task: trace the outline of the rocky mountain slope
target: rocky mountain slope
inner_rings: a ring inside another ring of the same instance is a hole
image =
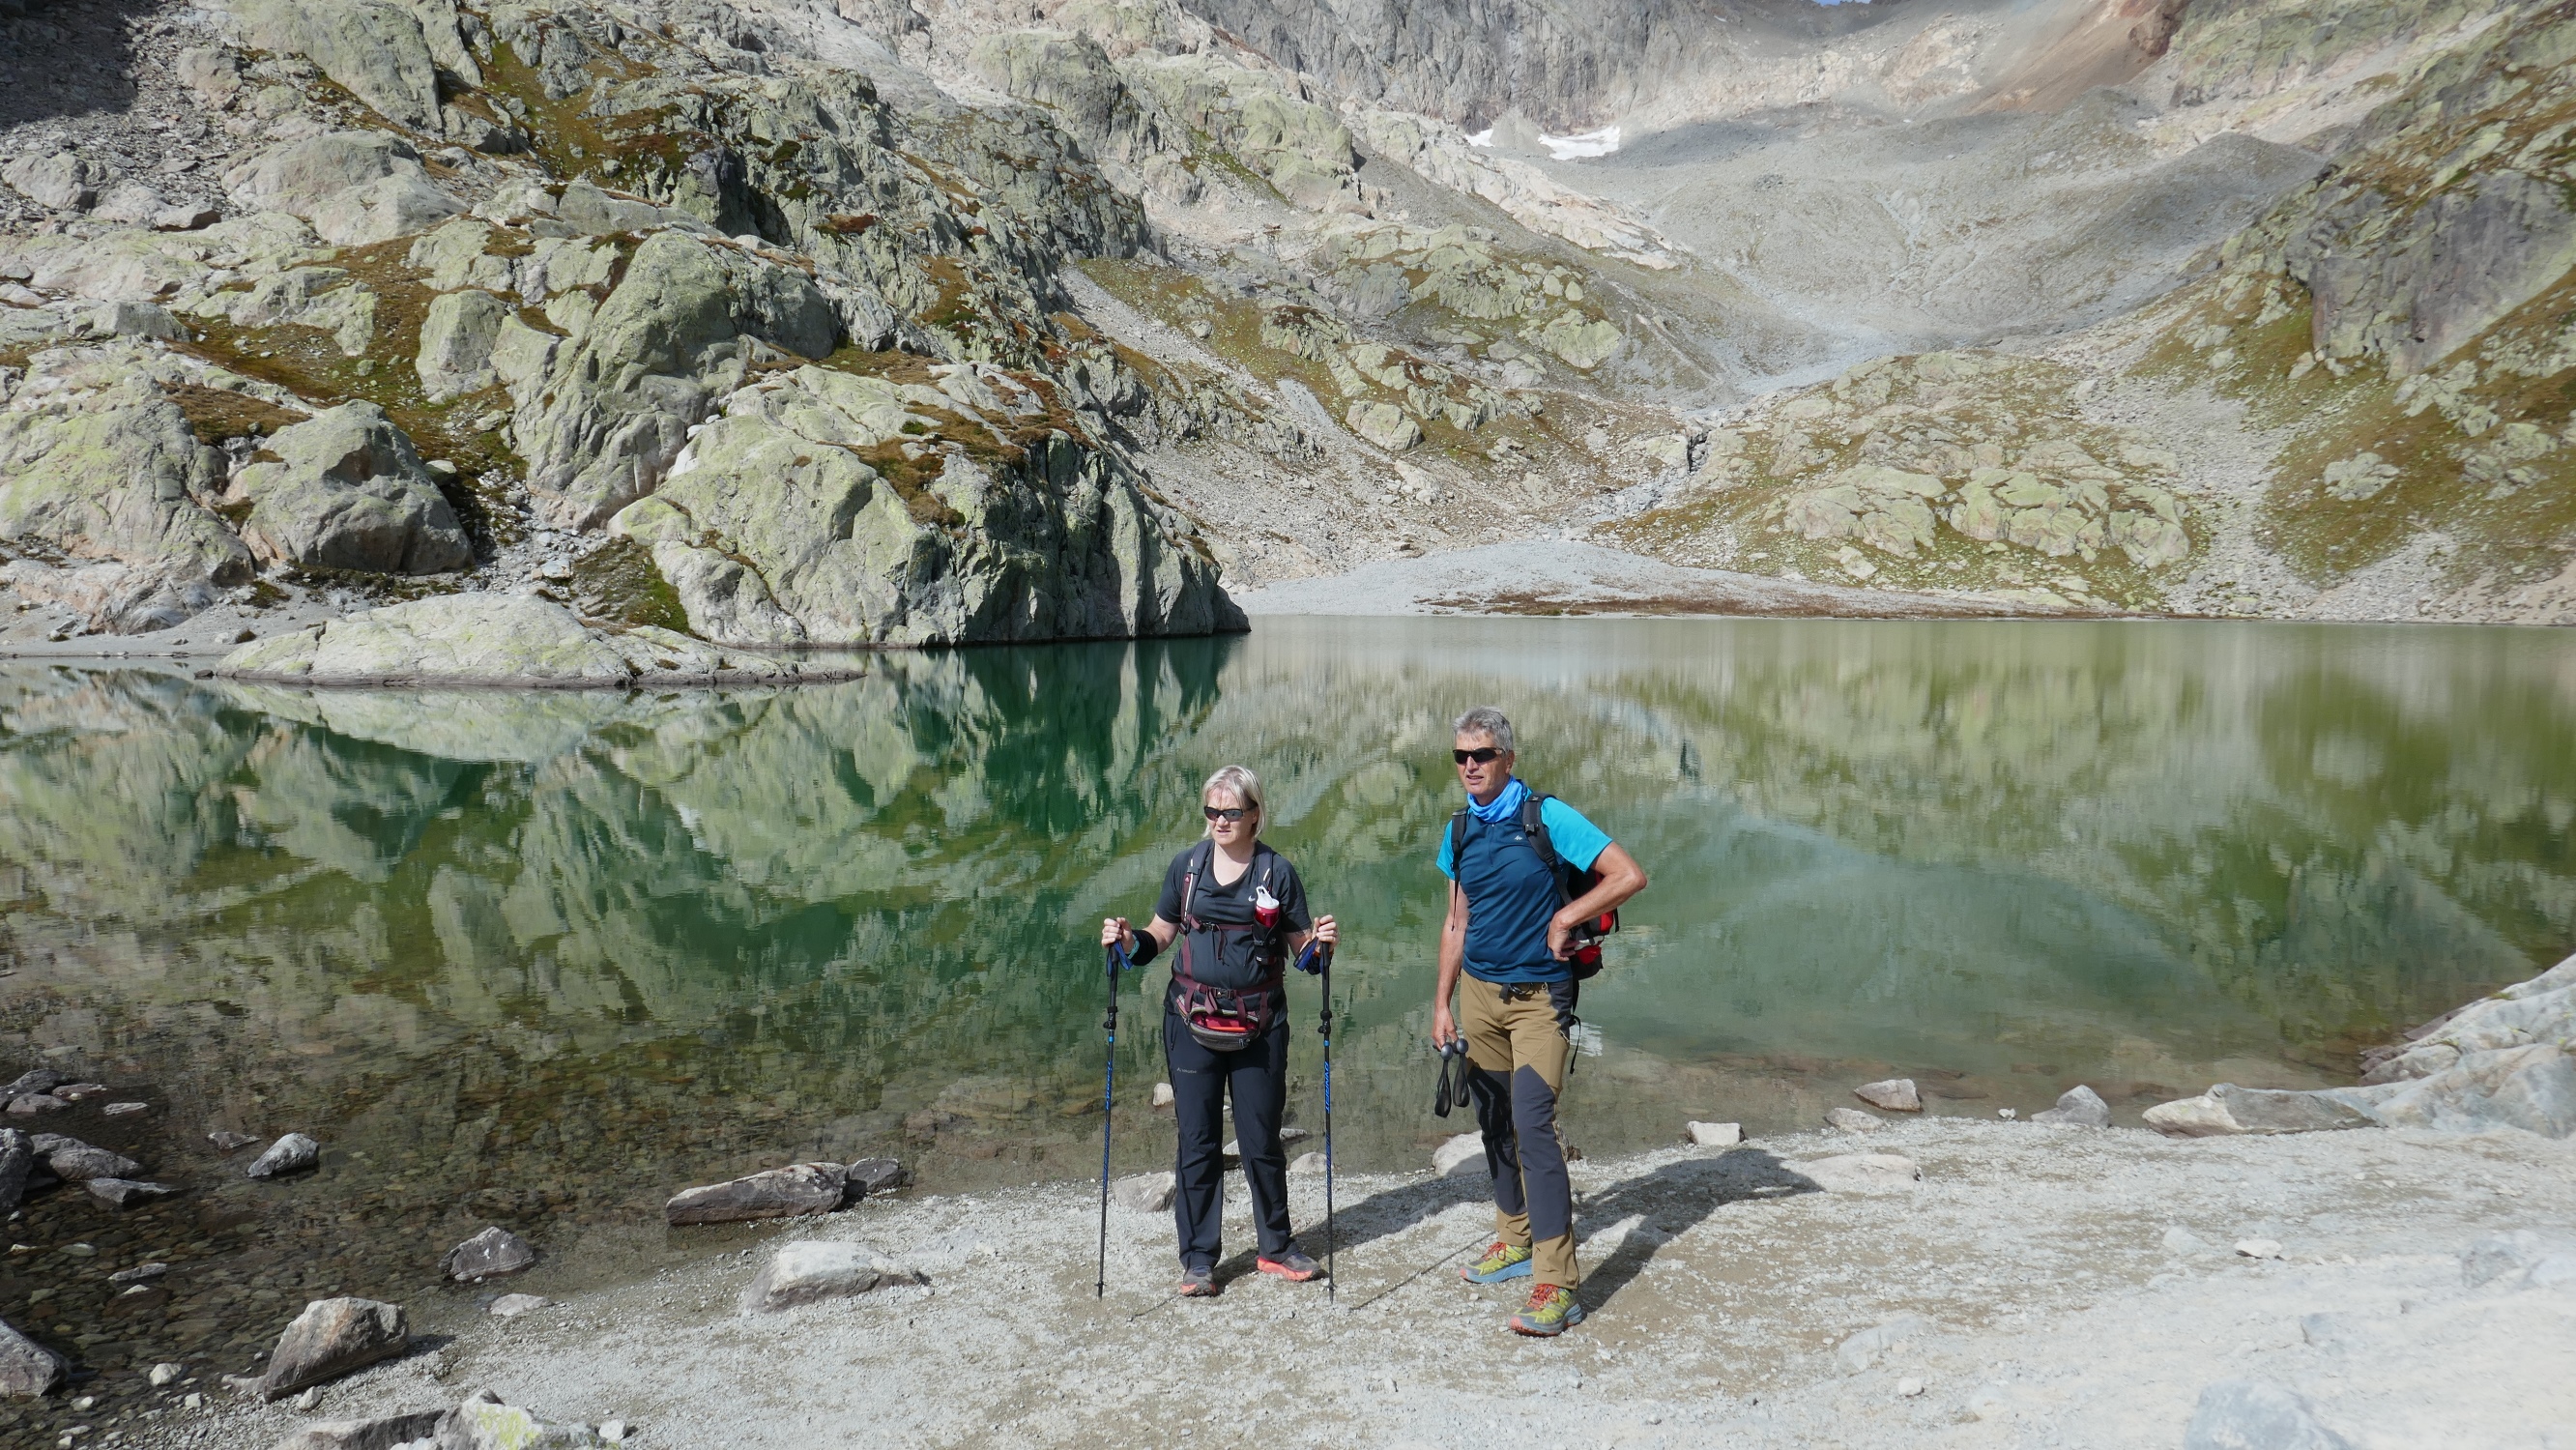
[[[2145,0],[1507,5],[1123,0],[609,0],[468,8],[449,0],[232,0],[220,10],[138,0],[23,0],[0,93],[0,638],[72,649],[94,633],[210,648],[404,600],[493,591],[538,595],[597,630],[668,628],[724,648],[1203,632],[1240,619],[1225,593],[1414,554],[1527,538],[1581,537],[1664,560],[1994,608],[2576,621],[2575,10],[2526,0]]]

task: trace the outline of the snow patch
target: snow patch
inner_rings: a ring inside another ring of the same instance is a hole
[[[1621,142],[1621,128],[1614,125],[1589,132],[1563,137],[1553,137],[1541,134],[1538,141],[1549,150],[1553,158],[1560,161],[1601,157],[1616,152]]]

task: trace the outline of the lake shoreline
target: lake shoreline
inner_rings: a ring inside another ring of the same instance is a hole
[[[124,1445],[372,1444],[323,1428],[444,1412],[471,1391],[590,1444],[593,1424],[648,1445],[804,1446],[861,1422],[905,1442],[1077,1445],[1145,1434],[1155,1443],[1456,1443],[1484,1432],[1579,1435],[1641,1445],[2016,1445],[2033,1439],[2144,1450],[2282,1414],[2369,1447],[2432,1442],[2536,1446],[2576,1415],[2576,1386],[2549,1371],[2576,1351],[2576,1137],[2398,1128],[2211,1136],[1895,1113],[1728,1146],[1671,1148],[1573,1164],[1589,1320],[1558,1342],[1518,1339],[1499,1323],[1520,1285],[1478,1290],[1453,1276],[1490,1232],[1482,1174],[1347,1174],[1338,1185],[1334,1291],[1252,1274],[1242,1179],[1229,1179],[1224,1293],[1211,1303],[1175,1299],[1167,1215],[1109,1207],[1103,1297],[1091,1285],[1096,1185],[1065,1182],[953,1195],[878,1194],[832,1215],[744,1225],[646,1279],[518,1302],[507,1278],[485,1283],[474,1310],[443,1293],[414,1318],[410,1353],[330,1382],[297,1408],[217,1388],[212,1365],[169,1391],[196,1401],[124,1421]],[[2405,1034],[2419,1054],[2524,1001],[2554,1004],[2527,1036],[2562,1032],[2576,957],[2548,973]],[[819,1258],[876,1266],[801,1300],[782,1276]],[[1322,1177],[1290,1179],[1304,1245],[1324,1249]]]

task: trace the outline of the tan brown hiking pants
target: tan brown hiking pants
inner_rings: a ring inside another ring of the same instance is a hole
[[[1507,986],[1461,975],[1458,1027],[1468,1047],[1469,1079],[1495,1190],[1497,1235],[1508,1244],[1533,1249],[1533,1283],[1575,1289],[1580,1283],[1573,1238],[1570,1179],[1555,1120],[1568,1055],[1577,988],[1572,982]]]

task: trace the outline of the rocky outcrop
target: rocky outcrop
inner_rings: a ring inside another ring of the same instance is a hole
[[[2576,211],[2564,184],[2509,170],[2475,175],[2433,196],[2427,205],[2409,207],[2376,189],[2352,189],[2321,209],[2318,219],[2283,248],[2287,274],[2307,287],[2314,302],[2311,329],[2315,355],[2341,360],[2376,356],[2396,378],[2430,369],[2576,269]]]
[[[662,488],[619,513],[610,531],[646,543],[702,636],[746,643],[915,644],[1213,631],[1240,627],[1240,616],[1215,586],[1214,567],[1177,518],[1151,502],[1113,455],[1081,444],[1033,381],[985,367],[947,365],[916,384],[808,366],[741,390],[691,442]]]
[[[407,1319],[401,1306],[352,1297],[314,1301],[293,1321],[270,1352],[268,1365],[255,1390],[262,1399],[272,1401],[308,1386],[323,1383],[403,1352],[409,1345]]]
[[[732,653],[667,629],[643,626],[619,630],[592,629],[562,605],[522,595],[459,594],[388,606],[244,645],[225,657],[217,672],[238,678],[310,684],[506,684],[545,687],[624,687],[657,679],[683,683],[752,682],[845,677],[856,670],[852,662],[806,662]]]
[[[22,1197],[35,1160],[35,1156],[26,1134],[16,1129],[0,1129],[0,1220],[15,1211]]]
[[[153,628],[195,611],[211,593],[191,596],[190,589],[245,580],[253,568],[252,554],[209,508],[222,475],[223,458],[196,438],[185,416],[150,376],[135,368],[131,345],[59,349],[39,355],[20,379],[0,373],[0,536],[0,543],[43,550],[68,568],[34,559],[15,564],[11,582],[38,595],[76,603],[101,628],[119,632]],[[114,567],[76,574],[94,564]]]
[[[353,401],[276,432],[264,450],[276,459],[252,463],[234,478],[230,498],[251,506],[241,534],[256,556],[308,566],[387,573],[424,574],[450,572],[471,562],[471,547],[454,513],[407,436],[374,403]]]

